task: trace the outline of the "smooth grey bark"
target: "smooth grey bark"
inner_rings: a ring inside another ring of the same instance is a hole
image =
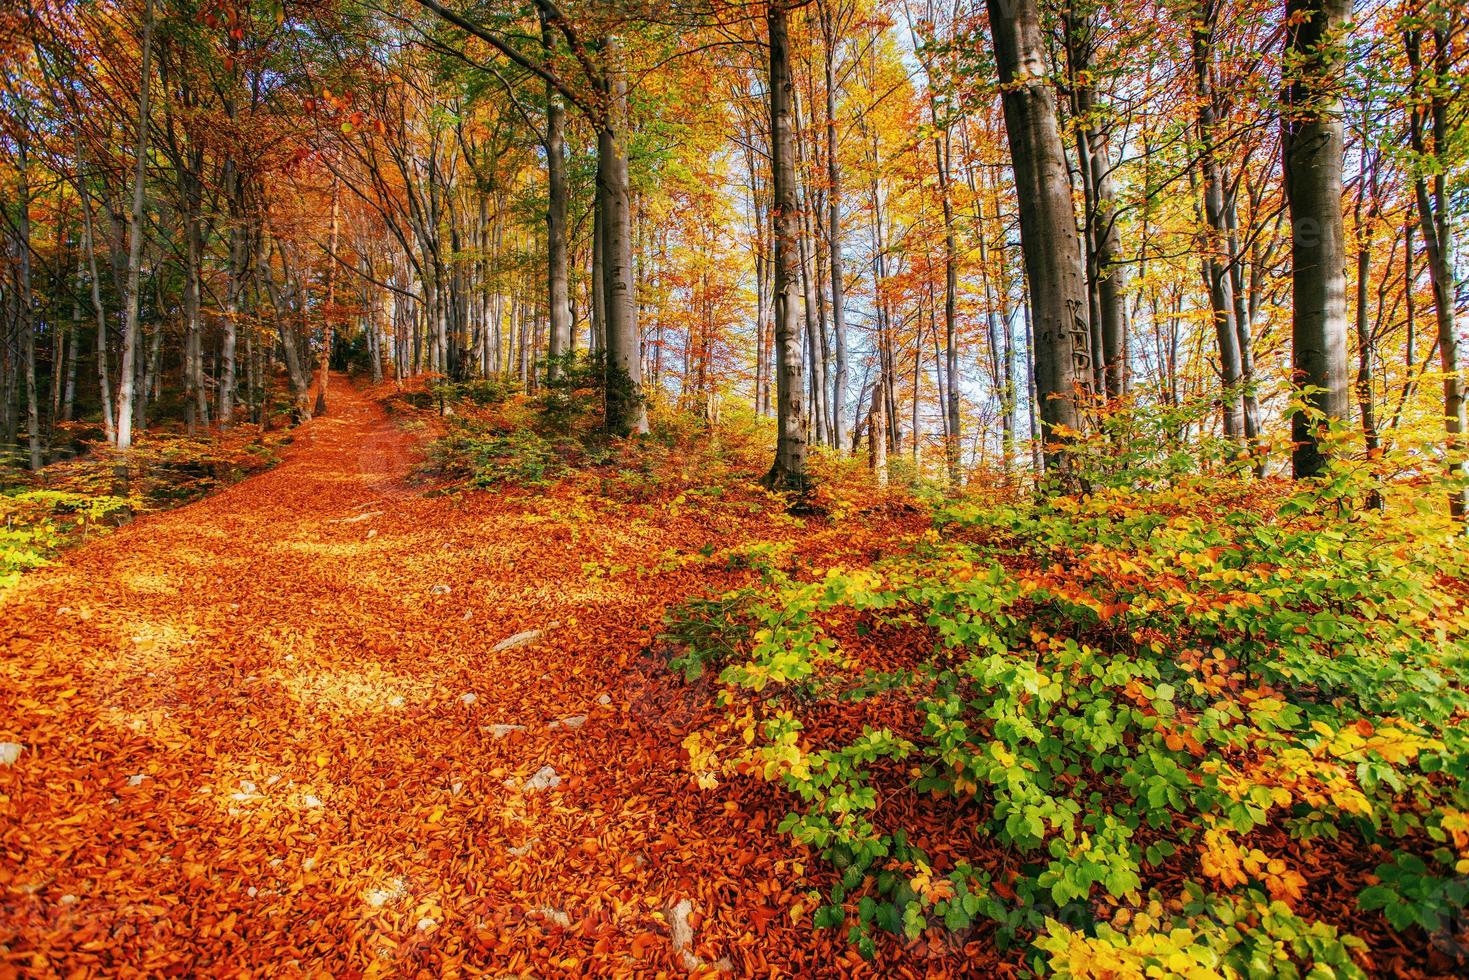
[[[59,419],[64,422],[73,421],[78,367],[81,354],[81,342],[83,315],[81,311],[80,298],[73,291],[73,313],[68,332],[68,350],[64,388],[62,393]],[[77,268],[79,282],[82,277],[83,271],[80,259]]]
[[[106,316],[101,297],[96,256],[90,193],[85,188],[85,160],[81,155],[79,141],[78,170],[77,182],[83,217],[83,249],[87,263],[89,295],[96,326],[95,336],[100,399],[105,439],[112,444],[116,443],[109,368]]]
[[[138,350],[140,339],[140,279],[143,239],[145,234],[144,217],[146,193],[146,169],[149,141],[149,104],[152,76],[152,48],[154,17],[153,0],[145,0],[142,27],[141,59],[134,172],[128,235],[129,242],[124,297],[124,332],[122,356],[119,368],[119,390],[115,431],[116,447],[124,452],[132,447],[135,404],[141,393],[136,391]]]
[[[1046,467],[1056,473],[1064,487],[1075,480],[1066,446],[1085,426],[1078,402],[1085,393],[1092,369],[1089,349],[1088,300],[1081,263],[1081,250],[1052,88],[1047,77],[1036,0],[987,0],[994,52],[1002,86],[1002,103],[1018,198],[1022,248],[1027,272],[1034,338],[1034,384]]]
[[[548,269],[547,276],[548,295],[549,376],[554,378],[559,370],[561,358],[571,350],[571,315],[567,242],[567,185],[565,171],[564,136],[564,110],[552,86],[548,83],[546,87],[547,108],[545,149],[547,157],[548,201],[546,216]]]
[[[330,372],[330,360],[334,339],[334,318],[336,314],[335,292],[336,288],[336,261],[329,261],[326,266],[325,298],[321,313],[322,317],[322,343],[318,365],[319,378],[314,410],[314,415],[325,415],[328,411],[328,391]],[[334,178],[331,191],[331,207],[329,227],[329,252],[332,257],[337,256],[340,231],[340,190],[338,180]]]
[[[1357,246],[1355,323],[1358,359],[1355,386],[1365,446],[1370,459],[1375,459],[1380,453],[1381,443],[1374,395],[1373,380],[1376,362],[1375,337],[1369,318],[1371,255],[1373,239],[1372,227],[1380,216],[1377,205],[1377,154],[1365,144],[1360,151],[1354,214]],[[1380,510],[1384,503],[1381,494],[1373,490],[1368,504]],[[1374,204],[1363,212],[1370,186]],[[1364,110],[1363,135],[1367,135],[1370,122]]]
[[[249,261],[245,251],[248,247],[242,193],[242,177],[237,159],[232,152],[225,159],[221,176],[228,217],[225,310],[221,325],[221,342],[216,414],[221,425],[227,427],[232,423],[236,398],[237,370],[236,361],[238,325]],[[237,85],[239,80],[238,69],[231,67],[222,106],[232,132],[238,123]],[[231,34],[226,42],[233,66],[239,63],[240,39]]]
[[[1350,0],[1286,0],[1285,85],[1281,109],[1284,186],[1291,220],[1293,381],[1310,410],[1292,415],[1293,472],[1297,480],[1322,475],[1330,453],[1322,438],[1325,423],[1348,418],[1350,402],[1348,375],[1344,224],[1341,209],[1344,126],[1338,83],[1344,58],[1343,31],[1351,9]]]
[[[269,262],[269,249],[267,241],[259,250],[259,275],[266,288],[272,308],[272,317],[282,348],[296,414],[299,421],[311,418],[308,396],[310,384],[309,370],[303,362],[299,347],[299,340],[291,323],[293,313],[282,290],[276,284]],[[289,284],[289,270],[282,270]],[[281,252],[283,264],[286,256]]]
[[[1452,215],[1444,166],[1438,165],[1430,175],[1419,171],[1414,180],[1414,193],[1425,250],[1435,310],[1440,364],[1444,377],[1444,409],[1446,464],[1449,477],[1469,478],[1469,461],[1465,461],[1465,435],[1469,430],[1469,421],[1466,417],[1465,377],[1457,325]],[[1418,101],[1410,109],[1410,144],[1421,160],[1447,153],[1449,136],[1447,88],[1451,70],[1448,29],[1436,24],[1431,32],[1435,43],[1432,85],[1427,93],[1422,91],[1424,67],[1421,52],[1421,30],[1408,29],[1405,40]],[[1469,518],[1469,485],[1449,492],[1450,518],[1463,525]],[[1432,139],[1431,155],[1427,135]]]
[[[1223,171],[1217,156],[1216,136],[1217,118],[1214,78],[1215,67],[1214,40],[1217,9],[1213,0],[1204,0],[1191,26],[1191,48],[1198,108],[1196,122],[1200,145],[1199,160],[1206,234],[1206,241],[1202,259],[1202,272],[1209,298],[1212,323],[1215,330],[1220,361],[1221,399],[1224,432],[1227,439],[1241,443],[1245,440],[1245,413],[1242,363],[1230,265]]]
[[[605,46],[609,68],[605,86],[606,114],[598,135],[598,193],[601,204],[606,358],[606,417],[609,430],[620,435],[647,432],[646,408],[641,389],[641,358],[637,311],[628,161],[628,113],[627,82],[619,64],[620,52],[616,39],[608,39]]]
[[[236,162],[231,159],[226,162],[224,184],[229,218],[226,299],[222,328],[217,416],[222,426],[228,427],[233,421],[237,380],[237,338],[248,265],[247,249],[249,245],[244,227],[244,213],[240,190],[241,180]]]
[[[827,231],[830,269],[833,331],[835,348],[835,367],[830,421],[833,431],[834,445],[839,449],[847,445],[848,433],[845,405],[849,378],[849,363],[844,275],[840,218],[842,199],[841,165],[839,160],[836,116],[838,80],[836,74],[836,33],[835,15],[829,0],[824,0],[817,7],[823,34],[826,97]]]
[[[1078,156],[1086,185],[1086,241],[1088,252],[1088,283],[1098,321],[1093,333],[1099,340],[1100,359],[1096,366],[1100,382],[1108,398],[1116,399],[1126,394],[1129,387],[1128,320],[1126,306],[1126,266],[1122,260],[1116,197],[1106,131],[1097,124],[1098,97],[1092,81],[1097,58],[1095,46],[1099,8],[1087,0],[1081,4],[1070,2],[1063,15],[1067,41],[1066,48],[1075,120]]]
[[[39,471],[44,463],[40,431],[40,417],[36,354],[34,300],[32,289],[31,232],[29,213],[31,201],[28,160],[28,137],[24,136],[18,141],[19,201],[17,228],[17,276],[19,289],[16,301],[19,322],[27,405],[26,428],[29,466],[32,471]]]
[[[798,228],[790,53],[786,4],[773,0],[766,7],[769,42],[769,94],[772,170],[772,232],[774,275],[773,293],[776,391],[778,430],[775,458],[763,482],[774,488],[803,490],[806,485],[807,434],[803,400],[804,390],[797,305],[799,301]]]
[[[567,232],[567,187],[564,143],[565,111],[554,85],[548,80],[545,85],[546,112],[544,149],[547,157],[547,208],[546,212],[547,252],[548,351],[549,355],[548,377],[555,378],[560,369],[563,356],[573,349]],[[552,32],[545,7],[539,8],[542,43],[549,56],[552,49]]]

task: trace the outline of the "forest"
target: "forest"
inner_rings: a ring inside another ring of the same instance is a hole
[[[1469,973],[1469,248],[1469,7],[1444,0],[3,0],[0,25],[0,975],[680,976],[1453,977]]]

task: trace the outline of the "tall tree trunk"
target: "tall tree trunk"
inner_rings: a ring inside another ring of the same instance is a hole
[[[335,295],[335,277],[339,240],[340,216],[339,184],[335,177],[332,182],[329,234],[329,255],[325,270],[326,282],[324,303],[321,311],[322,325],[322,342],[318,366],[318,384],[314,415],[325,415],[328,410],[328,389],[331,353],[334,341]]]
[[[628,169],[628,147],[629,131],[627,83],[621,68],[618,42],[611,38],[605,43],[610,73],[606,81],[607,110],[599,134],[598,159],[598,192],[602,202],[602,228],[606,362],[606,417],[609,430],[619,435],[647,432],[646,408],[641,389],[641,358],[633,252],[631,202]]]
[[[1292,329],[1294,381],[1310,411],[1293,414],[1293,472],[1297,479],[1321,476],[1328,459],[1321,428],[1329,421],[1349,417],[1344,226],[1341,209],[1343,138],[1339,81],[1344,54],[1343,31],[1352,6],[1348,0],[1286,0],[1285,88],[1282,106],[1282,145],[1284,182],[1292,226]]]
[[[1217,156],[1217,98],[1214,89],[1214,38],[1217,10],[1214,0],[1204,0],[1191,29],[1192,53],[1195,76],[1195,91],[1198,101],[1197,128],[1201,146],[1199,158],[1203,189],[1203,207],[1206,229],[1206,241],[1202,265],[1219,352],[1224,433],[1229,440],[1242,443],[1245,438],[1243,372],[1230,269],[1223,172]]]
[[[100,287],[96,257],[90,193],[85,188],[85,160],[78,151],[78,187],[83,216],[83,246],[88,268],[88,282],[90,299],[96,323],[96,348],[101,410],[105,437],[109,443],[116,444],[115,419],[113,412],[109,367],[106,316],[100,293]]]
[[[888,483],[888,461],[887,456],[888,442],[887,423],[885,418],[886,400],[882,394],[885,385],[881,373],[874,383],[868,428],[869,450],[869,464],[873,470],[878,486],[885,487]]]
[[[778,433],[775,457],[764,483],[774,488],[803,489],[807,484],[806,465],[807,434],[804,415],[802,365],[797,309],[799,284],[798,223],[790,54],[786,0],[771,0],[766,9],[769,38],[769,90],[771,125],[773,254],[774,270],[773,303],[774,309],[776,390]]]
[[[23,135],[19,141],[19,201],[16,244],[17,248],[17,275],[19,288],[16,301],[19,318],[27,407],[26,425],[29,467],[33,471],[39,471],[44,463],[40,430],[40,404],[36,363],[36,353],[34,301],[32,290],[31,235],[29,211],[31,203],[28,167],[28,153],[29,135]]]
[[[1357,252],[1356,273],[1357,279],[1355,321],[1358,352],[1358,363],[1355,385],[1365,446],[1369,459],[1376,459],[1380,454],[1380,440],[1374,395],[1373,378],[1376,358],[1374,334],[1368,319],[1371,262],[1372,228],[1379,216],[1375,202],[1364,214],[1364,203],[1370,184],[1375,184],[1376,159],[1365,145],[1360,152],[1357,189],[1354,212]],[[1381,493],[1374,488],[1369,495],[1369,507],[1382,510],[1384,503]]]
[[[1066,446],[1084,426],[1077,395],[1084,393],[1091,373],[1087,293],[1080,263],[1081,251],[1051,85],[1047,78],[1036,0],[987,0],[994,51],[1002,85],[1002,102],[1019,204],[1021,237],[1033,313],[1035,398],[1038,403],[1046,465],[1066,487],[1076,482]]]
[[[309,367],[302,362],[298,338],[291,321],[294,312],[290,308],[285,295],[275,282],[269,263],[269,242],[263,242],[259,252],[259,273],[269,295],[273,319],[282,348],[297,422],[310,419],[310,406],[308,400],[310,382]],[[285,271],[288,287],[289,283],[289,272]]]
[[[135,157],[124,302],[124,333],[122,358],[119,367],[119,394],[117,402],[116,447],[124,452],[132,447],[135,402],[142,394],[136,390],[138,350],[140,342],[140,280],[143,239],[145,234],[144,216],[146,187],[146,169],[149,141],[149,104],[152,76],[152,49],[154,10],[153,0],[144,0]]]
[[[840,216],[842,197],[841,168],[839,160],[836,117],[837,99],[836,55],[837,29],[830,3],[822,2],[819,11],[824,37],[826,103],[827,211],[827,232],[830,268],[833,330],[835,347],[835,370],[830,422],[833,429],[834,444],[839,450],[847,445],[848,435],[845,406],[849,374],[844,278]]]
[[[80,299],[73,291],[73,313],[69,329],[69,347],[64,386],[61,402],[60,419],[65,422],[73,421],[78,365],[81,354],[81,341],[83,318]],[[85,274],[80,257],[77,265],[78,283]]]
[[[1456,320],[1453,227],[1443,156],[1449,151],[1448,93],[1450,89],[1450,26],[1439,22],[1431,29],[1435,44],[1432,85],[1424,86],[1420,29],[1414,28],[1407,32],[1406,43],[1413,76],[1415,103],[1410,109],[1410,143],[1419,160],[1436,160],[1430,175],[1419,169],[1413,187],[1429,270],[1436,317],[1440,365],[1443,373],[1446,468],[1450,477],[1469,479],[1465,434],[1469,431],[1469,421],[1466,417],[1465,371]],[[1469,485],[1450,491],[1449,499],[1451,519],[1463,525],[1469,518]]]
[[[1126,267],[1121,260],[1116,198],[1105,132],[1097,125],[1097,95],[1091,79],[1095,71],[1095,40],[1099,8],[1090,0],[1083,0],[1085,10],[1072,0],[1063,14],[1067,38],[1066,49],[1076,124],[1078,156],[1087,186],[1085,218],[1088,280],[1099,322],[1092,333],[1100,342],[1095,349],[1101,385],[1108,398],[1117,399],[1126,393],[1128,386],[1128,351],[1126,298]]]
[[[567,249],[567,185],[565,171],[564,137],[565,111],[553,86],[546,83],[546,138],[544,146],[547,158],[548,199],[546,212],[549,355],[548,376],[554,379],[561,366],[561,359],[572,349],[568,254]],[[551,31],[542,12],[542,39],[549,53],[551,45]]]

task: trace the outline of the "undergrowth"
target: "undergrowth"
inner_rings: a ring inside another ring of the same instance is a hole
[[[1449,958],[1469,952],[1465,907],[1469,897],[1469,612],[1469,549],[1436,518],[1442,495],[1417,493],[1392,516],[1346,507],[1376,489],[1375,475],[1347,464],[1312,485],[1215,477],[1166,461],[1151,476],[1096,474],[1091,494],[1005,502],[976,496],[934,501],[935,529],[886,558],[807,574],[771,563],[755,584],[673,609],[664,626],[676,670],[718,672],[725,720],[685,740],[694,780],[705,788],[739,777],[773,782],[791,797],[781,831],[824,858],[829,876],[813,917],[816,927],[839,928],[868,956],[882,932],[914,940],[936,929],[961,938],[982,927],[1023,950],[1034,967],[1061,975],[1360,976],[1371,964],[1355,925],[1378,922]],[[1324,910],[1311,897],[1315,881],[1349,880],[1353,902]]]
[[[81,457],[53,464],[35,474],[13,470],[0,473],[0,591],[15,584],[24,572],[41,567],[63,549],[120,526],[139,513],[178,506],[265,469],[277,462],[279,446],[288,437],[283,433],[261,434],[255,426],[240,426],[227,433],[198,438],[165,431],[145,433],[123,458],[105,445],[94,445]],[[125,478],[118,470],[125,458]]]

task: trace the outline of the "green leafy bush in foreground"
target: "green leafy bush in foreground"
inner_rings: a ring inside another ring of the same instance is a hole
[[[775,570],[711,622],[741,624],[731,634],[689,629],[694,617],[675,613],[668,623],[686,662],[721,661],[726,722],[685,742],[701,786],[742,773],[778,783],[793,796],[782,830],[825,857],[834,877],[814,924],[848,929],[849,939],[870,954],[876,929],[913,938],[940,925],[959,932],[984,919],[997,925],[1001,940],[1028,943],[1034,964],[1068,976],[1114,971],[1210,976],[1361,975],[1361,940],[1341,932],[1305,899],[1311,875],[1343,873],[1341,855],[1378,851],[1376,874],[1358,881],[1359,902],[1422,945],[1458,943],[1469,867],[1469,701],[1463,688],[1469,662],[1469,550],[1440,525],[1369,514],[1347,521],[1308,493],[1285,498],[1264,483],[1179,483],[1143,494],[1121,488],[1015,506],[960,502],[936,513],[936,528],[899,557],[800,580]],[[920,837],[982,841],[1004,860],[938,858],[915,843]],[[917,638],[920,660],[896,670],[879,636]],[[886,808],[885,799],[914,797],[916,808]],[[892,812],[919,814],[905,826]]]

